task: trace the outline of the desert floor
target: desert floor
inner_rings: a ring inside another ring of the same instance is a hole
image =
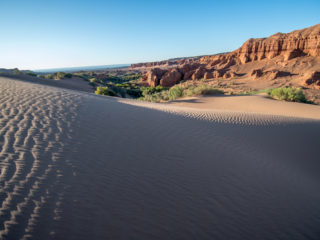
[[[318,106],[279,102],[259,96],[207,98],[183,100],[168,104],[155,104],[98,96],[88,93],[5,78],[0,78],[0,202],[0,239],[291,239],[319,239],[320,233],[319,148],[320,126]]]

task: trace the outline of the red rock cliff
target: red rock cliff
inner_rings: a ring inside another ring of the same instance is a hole
[[[181,80],[222,77],[228,78],[231,76],[235,76],[235,73],[230,72],[230,67],[236,65],[240,65],[252,62],[271,59],[278,57],[279,61],[288,61],[292,59],[307,56],[317,57],[320,56],[320,24],[319,24],[312,27],[294,31],[290,33],[277,33],[267,38],[249,39],[238,49],[230,53],[196,58],[184,58],[173,60],[149,63],[134,64],[130,67],[135,68],[140,67],[151,68],[155,67],[164,69],[167,72],[162,72],[162,74],[153,74],[149,73],[144,79],[148,79],[148,83],[154,86],[160,84],[169,85],[173,85]],[[165,77],[164,81],[161,80],[164,75]]]

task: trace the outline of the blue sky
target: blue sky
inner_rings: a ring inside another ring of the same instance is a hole
[[[167,59],[175,57],[203,55],[235,50],[250,37],[265,37],[278,32],[288,32],[320,23],[320,0],[290,1],[245,1],[169,0],[160,1],[128,0],[101,1],[97,0],[84,1],[78,0],[56,0],[52,1],[26,0],[0,0],[0,67],[9,68],[33,69],[130,63]]]

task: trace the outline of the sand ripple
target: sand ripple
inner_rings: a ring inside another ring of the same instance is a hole
[[[11,80],[5,81],[1,80],[1,90],[0,101],[1,105],[0,116],[0,166],[1,170],[0,177],[0,199],[1,203],[0,214],[1,218],[0,225],[0,239],[7,237],[11,239],[27,239],[32,236],[33,229],[38,223],[38,219],[43,208],[47,209],[45,214],[58,217],[58,204],[61,199],[62,195],[56,196],[55,190],[61,187],[60,179],[68,165],[65,159],[61,159],[61,155],[65,148],[65,139],[71,136],[68,130],[76,115],[77,103],[76,95],[71,95],[66,92],[53,89],[48,90],[44,87]],[[51,204],[51,212],[47,212]]]
[[[285,116],[280,115],[257,113],[253,112],[233,111],[214,109],[210,110],[206,109],[199,109],[187,107],[178,106],[163,104],[159,104],[140,101],[134,100],[129,100],[125,99],[119,101],[131,105],[143,107],[156,110],[165,112],[185,117],[190,118],[209,121],[217,123],[228,123],[240,125],[258,125],[262,126],[273,125],[285,125],[289,123],[319,122],[315,119],[314,119]]]

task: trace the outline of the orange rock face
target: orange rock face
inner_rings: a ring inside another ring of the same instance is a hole
[[[289,60],[293,58],[305,55],[314,56],[320,56],[320,25],[316,25],[316,26],[309,28],[292,32],[287,34],[279,33],[273,35],[268,38],[254,39],[250,39],[246,42],[239,49],[234,52],[236,58],[240,58],[239,59],[241,63],[246,63],[252,61],[258,61],[266,58],[270,59],[279,56],[284,56],[284,60]]]
[[[307,75],[306,79],[304,83],[305,85],[310,86],[310,85],[315,88],[319,89],[320,87],[320,72],[316,71],[312,72],[308,74]]]
[[[199,57],[174,59],[166,61],[147,63],[133,64],[131,68],[146,68],[150,70],[143,77],[148,83],[151,86],[161,85],[166,86],[171,86],[182,80],[187,80],[191,79],[195,80],[203,78],[205,79],[218,78],[232,78],[238,76],[237,72],[231,71],[230,68],[256,62],[277,59],[277,64],[273,70],[269,71],[264,71],[261,69],[248,68],[243,74],[248,74],[254,79],[262,77],[270,79],[275,79],[279,77],[290,75],[290,72],[283,71],[277,66],[283,65],[287,62],[305,56],[316,57],[320,57],[320,24],[312,27],[291,32],[286,34],[282,33],[275,34],[267,38],[251,39],[247,40],[240,48],[230,53]],[[309,77],[309,79],[317,79],[316,72],[313,77]],[[306,84],[311,81],[314,84],[313,80],[306,80]],[[282,65],[278,62],[284,63]]]
[[[182,78],[182,74],[176,69],[174,69],[172,70],[167,72],[160,80],[160,85],[165,87],[169,87],[174,85],[178,83]]]

